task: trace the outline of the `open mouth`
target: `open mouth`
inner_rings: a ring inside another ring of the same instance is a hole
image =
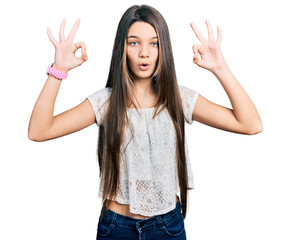
[[[143,64],[139,65],[140,70],[145,71],[149,69],[149,64]]]

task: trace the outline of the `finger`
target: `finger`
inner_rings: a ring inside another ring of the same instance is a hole
[[[56,48],[57,45],[59,43],[57,41],[53,36],[51,32],[51,30],[48,26],[47,28],[47,33],[50,40]]]
[[[201,45],[193,45],[192,50],[193,48],[193,53],[197,55],[203,55],[205,51],[204,50],[203,46]]]
[[[199,55],[198,52],[198,45],[193,45],[192,49],[194,54],[195,55]]]
[[[64,30],[66,21],[64,18],[61,23],[59,34],[60,42],[65,41],[65,39]]]
[[[75,53],[77,50],[77,49],[81,48],[81,52],[82,54],[80,58],[78,58],[81,62],[84,61],[85,61],[89,58],[88,57],[86,50],[86,46],[84,42],[77,42],[79,43],[75,43],[76,48]]]
[[[88,60],[88,55],[86,54],[82,55],[81,57],[84,61]]]
[[[194,53],[193,60],[193,62],[197,64],[201,59],[197,53]]]
[[[193,49],[194,56],[193,57],[193,62],[199,66],[201,66],[201,62],[203,62],[203,60],[201,56],[202,46],[200,45],[193,45],[192,49]]]
[[[200,60],[199,57],[194,55],[193,60],[193,61],[196,65],[199,61]]]
[[[200,67],[201,67],[205,64],[204,63],[203,59],[200,59],[198,56],[194,56],[193,58],[193,62],[199,66]]]
[[[195,52],[193,58],[193,62],[199,66],[202,66],[204,61],[201,56],[201,54],[198,54],[201,48],[202,47],[197,45],[192,47],[196,48],[195,49]]]
[[[195,22],[191,22],[190,24],[192,29],[193,29],[194,32],[197,37],[201,43],[202,43],[206,42],[205,38],[203,36],[194,23]]]
[[[68,35],[68,40],[72,42],[73,42],[73,40],[75,36],[77,30],[80,23],[80,19],[78,18],[71,31],[70,32],[69,37]]]
[[[217,26],[217,38],[216,43],[220,46],[221,45],[222,35],[222,31],[220,27],[221,26]]]
[[[80,65],[84,62],[88,60],[88,56],[86,52],[85,53],[80,56],[82,57],[77,58],[78,64]]]
[[[81,57],[78,58],[80,62],[82,62],[88,60],[88,56],[86,52],[85,54],[82,54]]]
[[[77,49],[81,48],[81,53],[83,54],[81,55],[86,54],[86,47],[85,42],[81,41],[83,42],[79,42],[74,44],[76,47],[75,53],[77,50]]]
[[[210,22],[208,19],[205,21],[207,26],[208,32],[208,40],[213,41],[214,41],[214,39],[212,27]]]

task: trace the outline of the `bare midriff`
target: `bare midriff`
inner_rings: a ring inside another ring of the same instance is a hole
[[[129,207],[130,208],[128,204],[121,204],[116,201],[111,201],[113,200],[106,199],[105,202],[105,206],[111,210],[119,214],[127,216],[138,219],[145,219],[150,218],[149,216],[145,216],[137,214],[134,214],[129,211]],[[176,204],[177,202],[177,194],[176,196]]]

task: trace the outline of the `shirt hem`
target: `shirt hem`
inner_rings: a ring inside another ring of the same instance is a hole
[[[153,213],[155,214],[148,215],[150,214],[146,214],[143,212],[141,212],[133,210],[130,207],[130,212],[134,214],[138,214],[143,216],[152,217],[163,214],[167,213],[172,210],[175,209],[176,205],[175,201],[174,204],[169,207],[158,212]]]
[[[130,207],[129,211],[131,212],[129,213],[138,214],[143,216],[152,217],[158,215],[164,214],[167,213],[172,210],[175,209],[176,205],[176,204],[175,200],[172,205],[169,207],[162,210],[161,211],[150,214],[146,214],[146,213],[134,210]],[[116,197],[115,201],[117,201],[117,202],[122,204],[126,204],[130,206],[130,203],[127,201],[121,198],[117,197]],[[101,197],[102,195],[102,194],[100,191],[98,196]]]

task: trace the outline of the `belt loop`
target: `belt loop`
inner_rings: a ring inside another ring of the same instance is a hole
[[[159,215],[154,216],[156,217],[157,221],[159,226],[163,226],[162,219],[161,221],[161,216]]]
[[[113,212],[113,213],[111,221],[110,228],[114,229],[115,228],[115,224],[117,215],[117,213]]]

